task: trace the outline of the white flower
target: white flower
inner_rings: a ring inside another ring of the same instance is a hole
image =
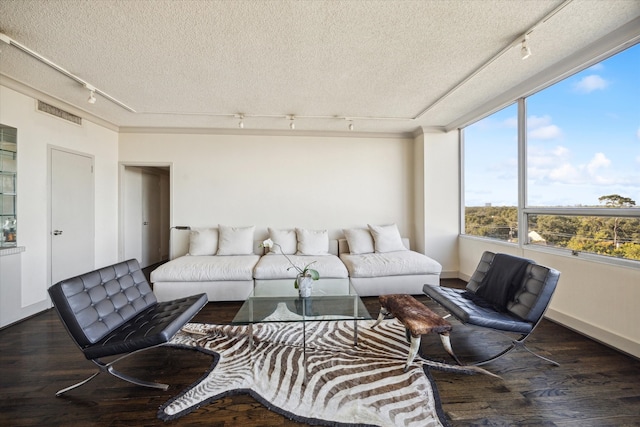
[[[272,239],[268,238],[261,243],[261,247],[269,249],[275,246],[279,247],[282,254],[287,260],[290,264],[292,266],[286,269],[289,270],[292,268],[296,270],[299,276],[306,277],[310,277],[314,280],[318,280],[320,276],[317,270],[308,268],[317,261],[314,261],[304,266],[304,268],[301,268],[295,265],[287,255],[282,251],[282,247],[277,243],[273,243]],[[294,285],[297,290],[298,288],[298,279],[296,278]]]

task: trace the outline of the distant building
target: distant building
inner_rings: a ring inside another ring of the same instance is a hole
[[[537,244],[546,245],[546,240],[540,235],[535,231],[529,231],[528,236],[529,243]]]

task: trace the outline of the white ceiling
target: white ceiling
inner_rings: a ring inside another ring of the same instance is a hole
[[[88,92],[83,86],[16,48],[0,42],[0,73],[5,83],[23,84],[103,120],[123,130],[135,128],[191,128],[239,130],[235,114],[244,113],[245,132],[289,129],[288,115],[295,115],[296,131],[346,131],[350,117],[357,132],[413,133],[421,127],[451,129],[483,110],[494,108],[513,94],[532,89],[567,69],[567,59],[582,59],[575,52],[594,51],[594,46],[619,47],[619,29],[627,25],[623,38],[640,37],[640,0],[465,0],[382,1],[360,0],[297,1],[113,0],[92,1],[68,0],[0,0],[0,32],[134,109],[134,114],[98,95],[96,104],[87,104]],[[533,28],[528,41],[534,55],[522,61],[518,40]]]

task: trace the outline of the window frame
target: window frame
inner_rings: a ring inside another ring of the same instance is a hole
[[[516,99],[517,107],[517,118],[518,186],[518,236],[528,236],[529,215],[597,216],[602,217],[617,217],[640,218],[640,207],[630,208],[580,207],[532,207],[527,205],[527,107],[526,102],[528,97],[534,94],[547,89],[560,81],[580,72],[596,63],[603,61],[639,43],[629,45],[625,44],[608,55],[600,55],[587,62],[582,66],[549,81],[544,85]],[[513,103],[511,101],[458,128],[459,136],[460,219],[459,226],[459,236],[470,239],[486,241],[496,244],[568,257],[578,257],[589,261],[634,268],[640,268],[640,260],[636,260],[603,255],[590,252],[582,252],[554,246],[545,246],[528,243],[525,239],[518,239],[517,243],[480,236],[466,234],[465,229],[466,208],[465,203],[465,128],[497,112]]]

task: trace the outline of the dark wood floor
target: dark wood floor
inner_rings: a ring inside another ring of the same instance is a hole
[[[163,422],[155,418],[158,407],[201,376],[211,363],[212,357],[195,351],[160,348],[141,353],[120,363],[119,369],[134,376],[169,383],[169,390],[162,391],[137,387],[104,374],[62,397],[54,397],[55,392],[88,376],[94,371],[93,364],[85,359],[71,341],[52,309],[0,331],[0,426],[7,426],[112,426],[137,425],[278,426],[301,425],[269,411],[250,397],[242,395],[229,397],[205,406],[178,420]],[[443,408],[452,426],[490,425],[567,426],[640,426],[640,361],[602,345],[549,321],[544,321],[528,342],[531,348],[558,361],[562,366],[555,367],[519,349],[486,367],[502,379],[481,375],[470,376],[433,371]],[[497,349],[505,340],[501,335],[461,325],[454,321],[452,345],[464,362]],[[241,304],[234,303],[210,303],[193,321],[213,323],[230,321]],[[436,360],[449,360],[437,337],[424,336],[421,352]],[[377,298],[364,298],[371,313],[378,311]],[[426,297],[420,296],[419,300],[439,311]],[[448,280],[443,285],[461,285],[459,281]]]

